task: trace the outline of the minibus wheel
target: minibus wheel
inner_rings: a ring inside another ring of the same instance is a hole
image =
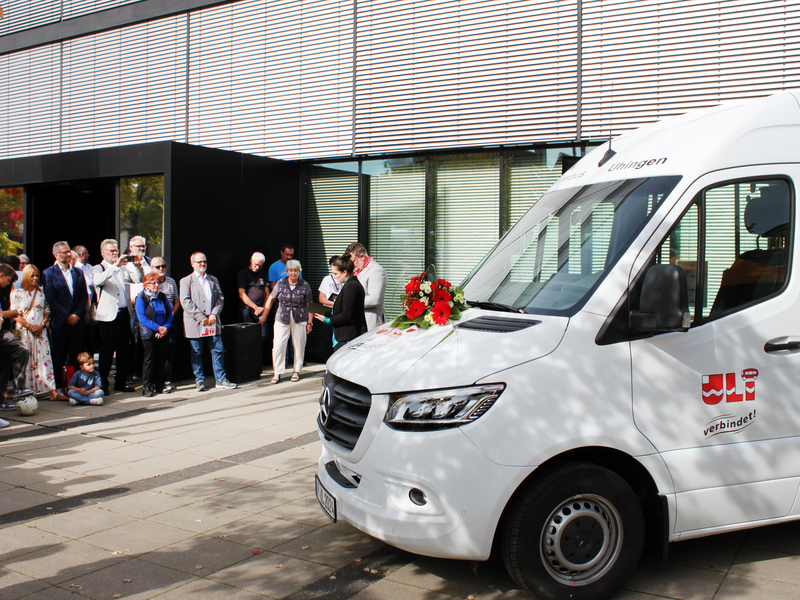
[[[644,520],[642,508],[633,490],[622,478],[608,469],[589,463],[578,463],[561,467],[533,484],[519,495],[511,509],[504,534],[502,548],[504,563],[512,578],[525,590],[541,598],[559,600],[601,600],[614,594],[628,578],[636,566],[641,555],[644,541]]]

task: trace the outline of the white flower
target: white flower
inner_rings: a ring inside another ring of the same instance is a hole
[[[429,301],[428,297],[422,296],[421,295],[420,300],[425,306],[429,306]]]
[[[464,301],[464,297],[462,293],[457,293],[454,298],[455,302],[459,303],[463,303]]]
[[[421,292],[425,293],[426,294],[430,294],[431,290],[431,283],[427,281],[421,284],[420,288]]]
[[[433,317],[431,312],[429,312],[425,315],[424,320],[426,321],[430,324],[433,325],[434,323]]]

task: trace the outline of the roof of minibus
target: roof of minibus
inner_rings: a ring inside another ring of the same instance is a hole
[[[728,103],[706,109],[701,109],[653,123],[611,140],[611,147],[616,154],[599,166],[609,147],[608,142],[595,149],[577,163],[552,186],[552,190],[581,186],[592,183],[623,179],[669,175],[681,175],[692,180],[701,175],[715,170],[748,165],[800,162],[800,91],[781,93],[747,102]]]

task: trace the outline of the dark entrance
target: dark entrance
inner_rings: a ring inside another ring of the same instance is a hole
[[[116,178],[98,178],[63,182],[31,184],[27,186],[27,205],[28,209],[27,224],[27,252],[33,263],[41,270],[53,264],[52,245],[58,241],[67,241],[71,246],[84,245],[90,252],[90,264],[99,264],[102,260],[100,253],[100,242],[107,238],[116,238]]]

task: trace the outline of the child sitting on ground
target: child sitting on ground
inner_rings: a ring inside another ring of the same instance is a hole
[[[75,372],[68,385],[68,391],[69,401],[71,405],[83,404],[98,405],[102,405],[104,393],[100,376],[94,369],[94,362],[92,357],[88,353],[84,352],[78,355],[77,360],[81,370]]]

